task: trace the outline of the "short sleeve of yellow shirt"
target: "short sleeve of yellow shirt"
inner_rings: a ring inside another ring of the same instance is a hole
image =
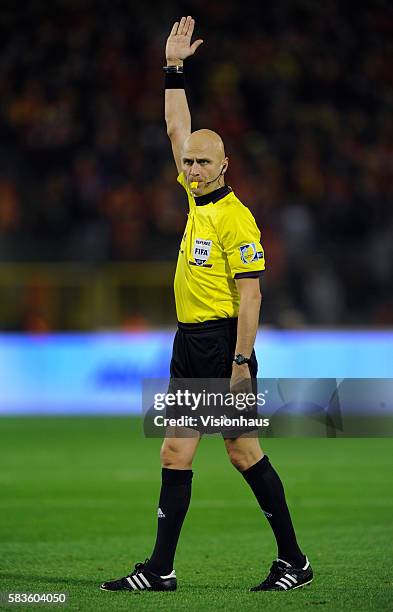
[[[264,250],[260,242],[261,235],[251,211],[246,207],[235,197],[231,205],[224,208],[219,208],[215,223],[218,238],[227,257],[232,277],[237,278],[251,276],[255,276],[257,272],[262,272],[265,268]]]

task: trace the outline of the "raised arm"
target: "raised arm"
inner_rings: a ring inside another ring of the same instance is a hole
[[[173,67],[171,72],[166,72],[165,107],[165,118],[168,135],[171,141],[172,149],[177,169],[180,174],[181,170],[181,153],[183,144],[185,140],[191,132],[191,119],[184,86],[184,82],[182,73],[183,69],[183,63],[186,58],[194,54],[197,49],[203,42],[201,39],[197,40],[191,45],[191,39],[196,21],[189,16],[181,18],[180,22],[175,22],[166,43],[166,59],[167,67]]]

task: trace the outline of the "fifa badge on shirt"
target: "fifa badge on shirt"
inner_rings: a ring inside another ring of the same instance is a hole
[[[240,251],[241,259],[244,264],[248,264],[258,259],[258,255],[257,250],[255,243],[251,243],[239,247]]]
[[[195,239],[194,244],[193,251],[193,255],[195,263],[199,266],[203,266],[207,261],[209,259],[212,245],[212,240]]]

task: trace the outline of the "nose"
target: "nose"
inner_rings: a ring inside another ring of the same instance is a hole
[[[199,176],[199,164],[195,161],[194,161],[191,167],[190,173],[191,175],[196,177]]]

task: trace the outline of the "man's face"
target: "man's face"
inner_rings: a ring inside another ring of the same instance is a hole
[[[219,185],[217,179],[220,175],[226,166],[226,159],[218,148],[209,143],[200,142],[189,139],[185,144],[182,156],[182,169],[188,185],[194,195],[199,196],[218,188]],[[198,183],[198,185],[193,185],[193,183]]]

